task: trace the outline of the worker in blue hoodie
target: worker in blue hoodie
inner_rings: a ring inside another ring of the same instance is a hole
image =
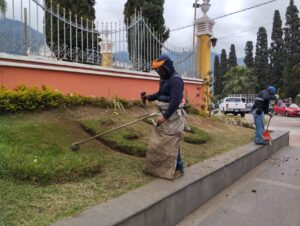
[[[158,59],[153,61],[152,68],[157,72],[160,77],[160,81],[159,90],[155,93],[151,95],[142,95],[143,100],[156,101],[156,105],[161,113],[156,122],[157,126],[155,127],[152,135],[149,140],[148,149],[146,157],[146,165],[144,170],[148,173],[152,175],[172,180],[173,179],[183,175],[183,163],[181,159],[179,145],[182,135],[184,129],[186,113],[185,113],[181,102],[183,98],[184,84],[183,80],[179,74],[175,71],[172,60],[166,55],[161,55]]]
[[[264,139],[263,135],[264,127],[264,115],[268,113],[270,117],[274,116],[269,111],[269,102],[272,100],[276,100],[280,97],[276,94],[276,88],[270,85],[267,89],[262,91],[258,93],[255,99],[255,101],[252,108],[252,112],[255,124],[256,129],[255,138],[254,140],[255,144],[260,145],[268,144],[269,142],[265,140]]]

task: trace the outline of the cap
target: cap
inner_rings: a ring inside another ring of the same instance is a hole
[[[274,94],[276,93],[276,88],[273,86],[268,86],[267,90],[271,93]]]
[[[168,61],[172,62],[171,61],[171,59],[165,54],[162,55],[157,59],[152,62],[152,68],[155,69],[159,68],[160,67],[166,63]]]

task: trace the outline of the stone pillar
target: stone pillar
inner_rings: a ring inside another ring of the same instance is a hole
[[[204,80],[204,94],[203,101],[204,105],[203,108],[205,112],[208,112],[210,103],[210,82],[211,60],[211,38],[213,35],[213,27],[215,23],[214,20],[210,19],[207,15],[207,13],[210,7],[209,0],[203,0],[203,2],[200,6],[202,11],[204,15],[200,18],[195,21],[197,40],[197,72],[200,78]]]
[[[112,55],[112,43],[107,39],[109,31],[106,31],[105,36],[106,36],[106,40],[104,40],[99,43],[101,48],[102,61],[102,65],[100,66],[108,67],[112,67],[112,60],[113,62]]]

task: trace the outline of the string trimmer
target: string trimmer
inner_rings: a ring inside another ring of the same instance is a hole
[[[80,149],[80,145],[94,139],[105,135],[111,133],[115,131],[133,124],[143,120],[148,119],[151,117],[157,116],[159,113],[160,112],[157,112],[153,113],[144,115],[137,119],[128,123],[124,124],[120,126],[107,131],[101,133],[92,137],[76,142],[71,145],[71,150],[76,151]]]
[[[149,116],[149,113],[146,102],[147,102],[145,98],[144,97],[146,96],[146,92],[142,92],[141,95],[141,97],[144,109],[147,115],[148,114]],[[148,117],[148,120],[152,122],[151,123],[155,126],[157,126],[155,122],[152,118]]]

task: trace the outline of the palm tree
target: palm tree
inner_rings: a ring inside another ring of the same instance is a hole
[[[7,6],[7,4],[5,0],[0,0],[0,15],[5,15]]]
[[[254,75],[253,77],[253,70],[245,67],[239,66],[230,69],[225,75],[225,79],[223,91],[222,95],[225,96],[229,94],[251,94],[255,93],[256,84],[255,77]]]

